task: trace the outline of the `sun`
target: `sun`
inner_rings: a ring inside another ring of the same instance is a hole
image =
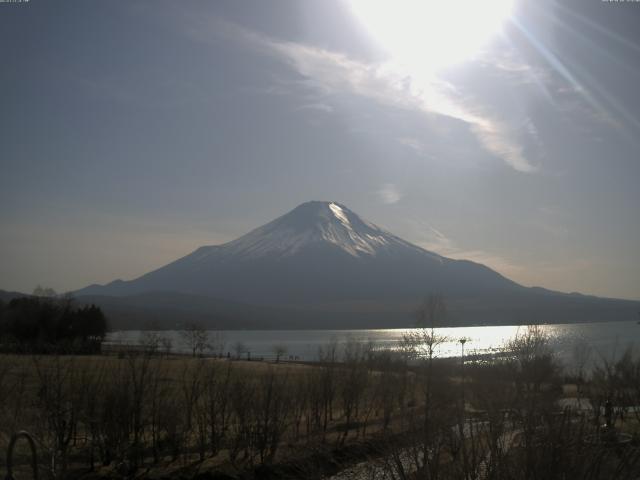
[[[415,73],[432,73],[470,58],[496,34],[511,14],[514,0],[491,0],[487,1],[471,0],[351,0],[350,5],[355,16],[361,21],[378,44],[396,61],[406,66]]]

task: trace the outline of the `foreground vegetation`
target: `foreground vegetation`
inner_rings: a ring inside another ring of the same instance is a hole
[[[378,351],[362,343],[348,342],[340,352],[335,344],[322,349],[317,365],[241,361],[161,355],[154,351],[106,356],[3,355],[0,359],[0,447],[5,450],[11,433],[24,428],[37,436],[42,471],[55,478],[195,477],[230,478],[323,478],[361,461],[356,478],[493,479],[637,478],[640,474],[639,411],[631,406],[640,405],[640,362],[629,352],[615,363],[603,361],[587,375],[579,365],[569,371],[560,368],[540,331],[534,329],[512,341],[507,356],[490,362],[435,359],[440,339],[426,329],[407,341],[402,352]],[[18,462],[27,468],[27,450],[18,449]],[[627,438],[602,425],[616,422],[617,432],[629,432]]]

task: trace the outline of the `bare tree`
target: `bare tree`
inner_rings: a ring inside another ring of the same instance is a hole
[[[328,428],[330,420],[333,420],[333,403],[337,388],[337,342],[333,339],[327,346],[319,348],[318,356],[322,366],[321,366],[319,382],[320,387],[319,390],[322,414],[322,432],[324,441]]]
[[[85,393],[81,398],[83,402],[80,409],[79,420],[84,427],[88,442],[89,457],[88,462],[90,471],[94,470],[96,458],[96,452],[99,451],[100,443],[100,430],[99,426],[100,418],[100,413],[99,411],[105,382],[106,364],[100,361],[98,364],[84,364],[77,383],[76,388]]]
[[[61,478],[65,475],[68,464],[69,449],[77,426],[79,410],[81,402],[76,396],[86,393],[81,390],[75,388],[77,371],[75,367],[73,357],[65,357],[55,356],[44,363],[40,357],[34,357],[34,365],[37,373],[38,401],[38,410],[41,415],[40,422],[43,427],[44,438],[51,454],[51,473],[56,478]]]
[[[438,434],[438,429],[442,427],[443,417],[435,412],[434,393],[436,391],[434,379],[434,358],[440,345],[449,339],[436,332],[436,327],[442,326],[446,317],[446,305],[442,294],[430,294],[422,303],[416,312],[417,328],[403,336],[401,348],[410,356],[419,362],[420,368],[424,408],[423,417],[421,423],[421,430],[417,430],[415,434],[422,438],[418,443],[420,450],[412,454],[416,468],[428,470],[430,477],[436,477],[442,451],[443,437]]]
[[[194,436],[193,434],[195,429],[198,442],[198,450],[200,455],[200,459],[203,460],[206,452],[206,430],[207,426],[206,417],[206,404],[202,399],[204,391],[204,386],[205,376],[203,359],[200,359],[189,362],[181,378],[181,384],[182,402],[185,421],[184,427],[183,438],[187,441]]]
[[[417,358],[426,358],[430,364],[436,352],[437,347],[448,340],[445,336],[438,334],[435,329],[438,327],[443,326],[447,313],[444,297],[440,294],[430,294],[422,303],[416,312],[416,329],[403,335],[401,347],[408,355]]]
[[[368,382],[368,370],[365,361],[367,354],[363,344],[354,339],[350,338],[345,344],[344,349],[344,361],[342,367],[339,371],[339,390],[343,416],[345,422],[344,429],[344,433],[340,441],[342,445],[345,441],[353,424],[359,420],[362,398]]]
[[[261,376],[255,394],[255,414],[254,441],[260,464],[271,463],[275,456],[284,433],[288,425],[289,415],[289,408],[291,401],[289,378],[286,374],[280,374],[270,367],[268,371]]]
[[[185,325],[183,330],[180,333],[182,339],[192,354],[193,357],[203,354],[205,350],[209,347],[209,333],[202,324],[195,322],[190,322]]]
[[[516,385],[528,392],[539,392],[544,382],[550,380],[560,370],[554,354],[549,344],[549,338],[541,326],[537,325],[527,326],[525,331],[516,335],[507,345],[507,350],[511,356],[515,373]]]
[[[226,344],[226,340],[224,334],[219,331],[214,332],[210,341],[210,349],[215,356],[222,357]]]
[[[155,331],[149,330],[145,330],[140,333],[138,341],[147,354],[154,355],[159,352],[161,344],[161,337],[159,333]]]
[[[252,444],[254,429],[254,417],[255,409],[254,400],[256,393],[256,386],[254,381],[247,381],[243,378],[235,377],[230,387],[230,399],[233,410],[233,418],[230,423],[229,436],[229,456],[230,460],[234,465],[238,465],[242,462],[248,461],[252,462]]]
[[[245,344],[241,341],[236,341],[234,344],[233,348],[237,359],[240,359],[243,353],[247,352],[247,348]]]
[[[145,429],[146,415],[149,403],[149,398],[153,384],[152,377],[153,371],[151,367],[151,360],[149,355],[142,356],[129,356],[127,359],[127,372],[129,376],[129,385],[131,389],[130,397],[132,428],[133,437],[131,445],[129,449],[129,458],[135,468],[143,459],[143,438]]]
[[[33,293],[33,295],[38,297],[53,298],[57,297],[57,292],[52,288],[48,287],[44,287],[39,284],[34,288]]]
[[[166,380],[167,374],[167,362],[157,360],[150,366],[149,391],[149,399],[147,404],[146,415],[147,433],[151,443],[151,449],[154,463],[157,464],[160,460],[161,421],[163,412],[168,410],[167,399],[171,394],[171,388]]]
[[[160,345],[164,354],[165,355],[169,355],[171,352],[173,348],[173,343],[172,339],[168,336],[167,335],[163,335],[160,339]]]
[[[219,364],[212,363],[208,364],[205,374],[205,387],[204,396],[206,407],[210,451],[213,457],[221,450],[228,431],[232,410],[230,398],[230,394],[233,378],[233,364],[230,362],[220,369]]]
[[[276,363],[279,363],[281,358],[282,357],[287,353],[287,349],[286,345],[280,344],[276,345],[274,345],[273,350],[273,351],[276,356]]]

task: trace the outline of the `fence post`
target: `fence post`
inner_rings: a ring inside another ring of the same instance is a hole
[[[34,439],[27,431],[20,431],[13,434],[10,440],[7,452],[6,465],[7,463],[7,475],[4,480],[15,480],[13,473],[13,452],[15,445],[20,438],[23,437],[28,441],[31,451],[31,464],[34,480],[38,480],[38,470],[37,453]]]

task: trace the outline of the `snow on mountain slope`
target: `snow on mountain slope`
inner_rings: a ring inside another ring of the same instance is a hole
[[[396,248],[426,251],[418,248],[385,231],[373,224],[365,221],[346,207],[335,202],[312,201],[301,205],[287,214],[233,241],[218,247],[203,247],[197,260],[206,260],[208,255],[218,254],[239,259],[256,259],[262,257],[270,257],[293,256],[306,248],[326,244],[333,246],[354,257],[373,256]],[[441,261],[442,257],[429,253],[434,258]]]
[[[363,219],[343,205],[335,202],[312,201],[302,204],[286,214],[226,244],[201,247],[189,255],[131,281],[117,281],[105,286],[90,286],[76,294],[127,295],[153,291],[169,291],[212,296],[223,299],[252,303],[290,304],[361,300],[405,299],[419,296],[430,290],[456,294],[520,288],[517,284],[484,266],[472,262],[449,259],[415,246]]]
[[[175,261],[130,281],[117,280],[107,285],[93,285],[75,292],[80,301],[99,303],[121,325],[138,325],[145,321],[162,319],[170,325],[191,319],[224,328],[256,327],[301,328],[369,328],[413,325],[413,311],[426,294],[436,292],[445,295],[453,324],[506,324],[536,322],[590,321],[635,318],[639,303],[585,297],[520,286],[487,267],[470,261],[449,259],[411,244],[365,220],[340,203],[315,201],[302,204],[286,214],[226,244],[202,247]]]

